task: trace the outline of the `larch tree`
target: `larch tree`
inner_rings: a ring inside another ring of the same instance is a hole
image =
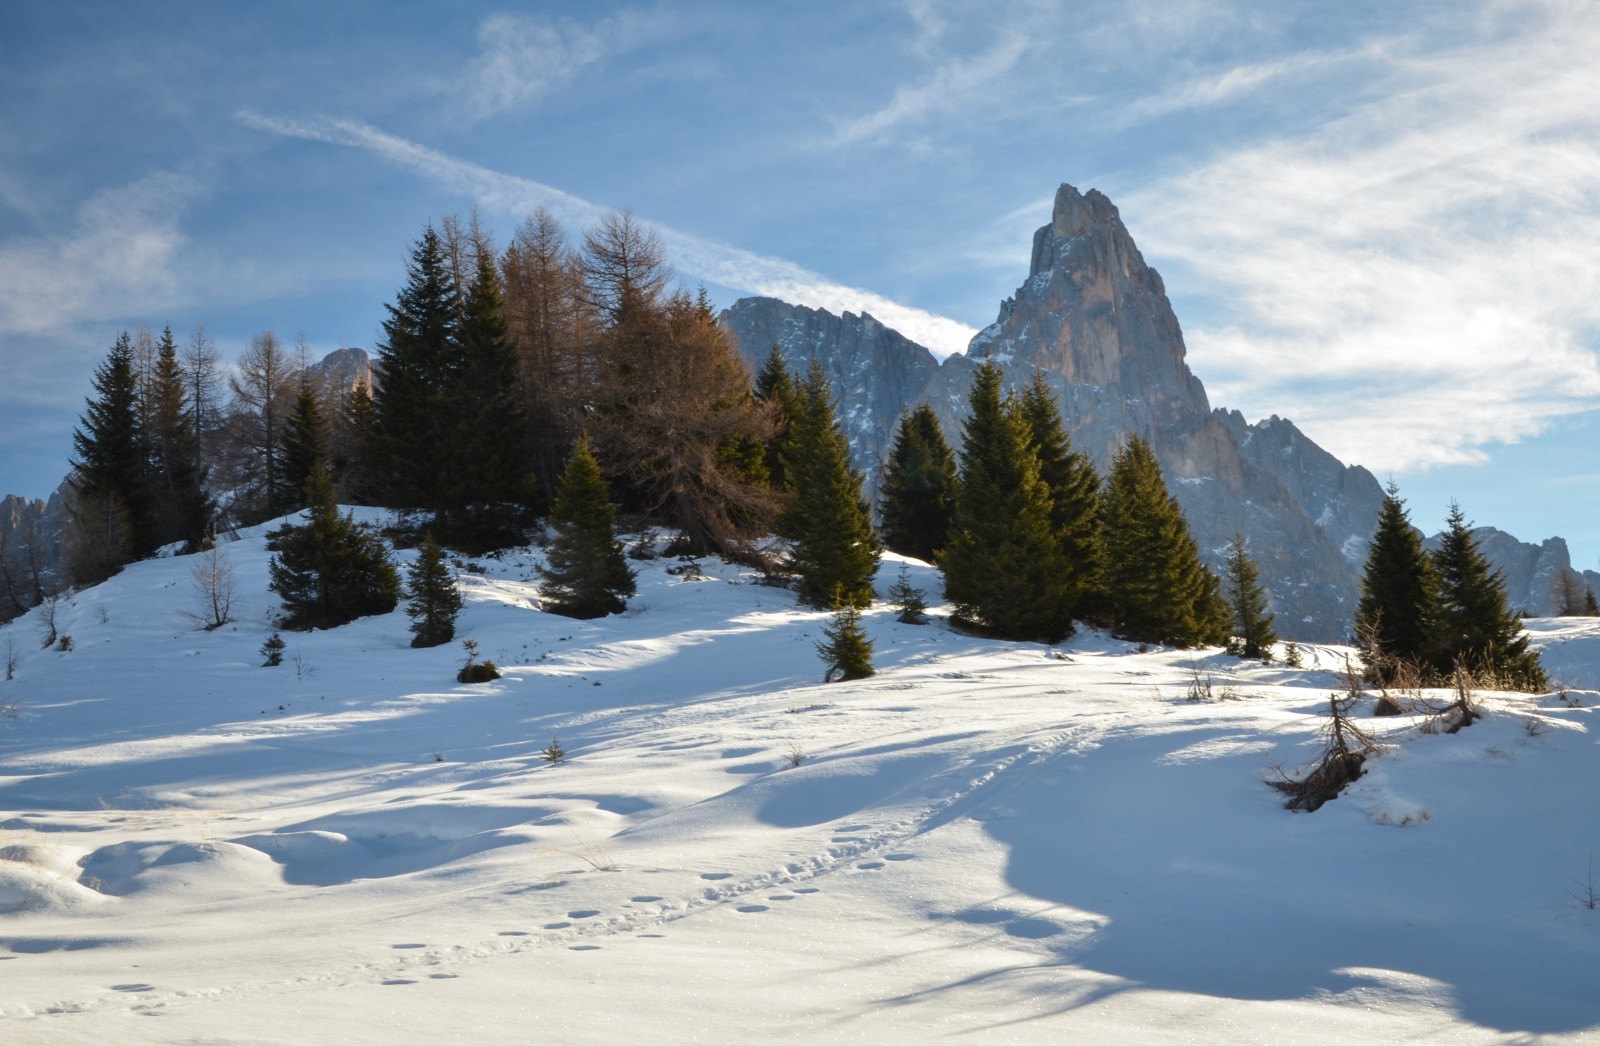
[[[976,375],[970,395],[970,414],[964,426],[958,492],[949,541],[940,559],[945,578],[945,596],[954,606],[957,619],[1003,637],[1055,643],[1070,633],[1073,596],[1072,571],[1051,528],[1051,495],[1039,477],[1038,464],[1025,423],[1000,397],[1001,369],[987,361]]]
[[[1458,664],[1482,679],[1491,679],[1523,692],[1538,692],[1548,689],[1548,680],[1518,616],[1508,606],[1503,576],[1484,557],[1459,505],[1453,502],[1441,543],[1431,556],[1437,580],[1438,606],[1437,637],[1433,653],[1434,668],[1442,674],[1451,673]]]
[[[546,563],[538,568],[545,609],[571,617],[589,619],[622,612],[636,588],[635,574],[626,564],[622,546],[615,533],[615,511],[597,461],[585,436],[579,438],[559,482],[549,518],[554,535],[547,549]]]
[[[1274,628],[1274,616],[1269,612],[1266,592],[1260,581],[1259,571],[1248,555],[1246,542],[1242,533],[1236,533],[1229,547],[1225,573],[1226,596],[1231,612],[1234,637],[1238,640],[1238,654],[1245,658],[1271,660],[1272,649],[1277,640]]]
[[[884,545],[897,553],[932,562],[947,543],[957,495],[958,479],[955,457],[945,439],[937,416],[925,402],[901,416],[884,470],[880,490],[880,512]]]
[[[292,357],[272,331],[263,331],[252,339],[229,382],[233,398],[231,421],[238,458],[236,474],[246,489],[243,514],[249,522],[285,514],[301,502],[303,488],[290,485],[280,471],[281,444],[297,387],[298,370]]]
[[[870,508],[862,495],[862,474],[850,464],[848,442],[838,423],[830,385],[819,363],[813,362],[796,396],[796,414],[791,420],[790,452],[783,460],[790,494],[788,531],[793,538],[790,567],[798,575],[800,600],[816,607],[834,607],[840,599],[856,607],[870,606],[874,595],[872,582],[881,550],[873,528]]]
[[[1132,434],[1114,459],[1103,497],[1103,517],[1107,551],[1105,581],[1110,614],[1118,632],[1126,638],[1141,642],[1190,646],[1225,643],[1230,629],[1227,606],[1221,595],[1218,579],[1203,565],[1181,509],[1166,487],[1162,471],[1147,441]]]

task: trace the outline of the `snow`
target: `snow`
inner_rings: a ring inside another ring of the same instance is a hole
[[[507,673],[493,685],[455,685],[460,647],[413,651],[402,612],[288,639],[284,665],[259,667],[272,609],[260,530],[227,547],[239,587],[234,626],[197,632],[188,559],[142,562],[60,608],[73,651],[42,650],[30,617],[0,629],[17,654],[16,679],[1,686],[0,847],[0,1039],[7,1043],[523,1041],[614,1042],[1061,1042],[1594,1041],[1600,1004],[1589,982],[1600,950],[1600,912],[1580,905],[1600,817],[1600,756],[1592,729],[1600,690],[1600,624],[1574,619],[1528,623],[1563,692],[1485,696],[1489,717],[1456,735],[1425,734],[1411,717],[1363,721],[1385,746],[1365,777],[1315,814],[1286,813],[1264,776],[1309,761],[1345,649],[1305,646],[1306,668],[1244,665],[1215,651],[1146,651],[1088,632],[1057,648],[982,640],[933,624],[901,626],[883,604],[867,614],[879,675],[825,686],[813,647],[825,618],[737,568],[706,561],[704,582],[667,573],[674,561],[644,562],[628,614],[586,623],[539,613],[532,550],[479,560],[485,574],[460,574],[467,602],[458,630]],[[937,597],[937,572],[907,560],[912,582]],[[1187,701],[1194,679],[1210,679],[1216,701]],[[879,591],[896,578],[902,561],[886,557]],[[559,766],[541,756],[554,739],[569,753]]]

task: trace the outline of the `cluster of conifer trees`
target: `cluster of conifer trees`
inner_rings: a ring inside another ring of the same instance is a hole
[[[104,514],[119,562],[177,540],[199,548],[215,522],[246,523],[310,505],[305,532],[278,531],[282,564],[273,578],[293,624],[319,625],[344,612],[303,600],[306,585],[327,587],[326,578],[288,562],[314,532],[345,549],[335,556],[377,586],[353,605],[393,607],[399,592],[393,572],[371,564],[371,534],[338,526],[335,499],[414,510],[432,541],[476,551],[521,542],[531,521],[548,516],[555,534],[543,576],[549,606],[582,617],[617,612],[634,587],[613,526],[616,512],[673,529],[679,552],[716,555],[794,574],[802,601],[823,608],[866,607],[882,546],[940,563],[960,620],[989,634],[1055,642],[1081,619],[1141,641],[1193,645],[1252,635],[1249,652],[1261,657],[1272,642],[1262,589],[1240,543],[1231,587],[1237,623],[1217,578],[1206,569],[1147,443],[1131,436],[1105,481],[1071,444],[1050,390],[1040,377],[1020,396],[1002,396],[1000,368],[986,364],[975,381],[959,456],[951,452],[929,407],[904,416],[883,476],[881,541],[821,366],[792,374],[775,347],[754,382],[705,297],[676,293],[656,234],[625,214],[609,216],[570,248],[558,224],[540,212],[499,252],[477,225],[448,221],[418,239],[376,351],[374,386],[321,387],[266,334],[256,339],[231,382],[233,402],[217,409],[215,357],[198,348],[181,361],[168,332],[143,368],[130,338],[121,337],[99,372],[77,439],[78,526]],[[762,542],[774,531],[789,541],[781,558]]]
[[[1508,607],[1504,578],[1485,559],[1459,505],[1453,503],[1438,547],[1430,553],[1424,549],[1420,533],[1413,527],[1395,484],[1389,484],[1363,574],[1362,593],[1355,620],[1356,639],[1369,675],[1381,683],[1427,683],[1450,677],[1460,666],[1482,685],[1535,693],[1549,687],[1545,672],[1516,613]]]

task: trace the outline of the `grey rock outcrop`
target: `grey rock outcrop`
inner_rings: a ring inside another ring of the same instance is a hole
[[[793,369],[802,370],[816,358],[832,380],[857,464],[871,475],[884,457],[900,412],[923,401],[934,407],[955,444],[973,372],[985,357],[1005,367],[1007,387],[1019,388],[1040,372],[1057,396],[1074,442],[1104,471],[1127,434],[1135,431],[1151,442],[1206,558],[1217,566],[1233,533],[1243,532],[1269,586],[1281,633],[1305,640],[1335,640],[1347,634],[1359,586],[1358,574],[1383,496],[1379,484],[1364,468],[1344,466],[1282,418],[1250,425],[1236,412],[1212,410],[1201,382],[1187,367],[1182,333],[1158,273],[1146,264],[1109,198],[1063,185],[1057,193],[1052,221],[1035,234],[1028,278],[1000,307],[997,320],[975,336],[966,352],[943,361],[868,316],[838,316],[769,299],[742,299],[722,315],[755,366],[775,343]]]

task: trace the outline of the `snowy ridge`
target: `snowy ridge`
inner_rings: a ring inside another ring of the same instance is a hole
[[[227,546],[238,586],[234,626],[196,631],[188,559],[143,561],[59,608],[73,650],[39,649],[35,615],[0,629],[17,662],[0,695],[0,1032],[7,1043],[226,1041],[527,1041],[531,1021],[567,1042],[925,1042],[955,1033],[986,1042],[1135,1041],[1241,1041],[1589,1039],[1600,1024],[1600,1003],[1573,974],[1600,958],[1600,914],[1573,899],[1600,821],[1600,764],[1592,731],[1600,687],[1600,625],[1576,620],[1530,622],[1563,693],[1486,696],[1489,717],[1457,735],[1424,734],[1417,718],[1361,719],[1384,748],[1367,777],[1315,814],[1287,814],[1263,776],[1308,761],[1347,650],[1306,646],[1306,667],[1245,666],[1214,651],[1147,651],[1089,633],[1056,648],[982,640],[933,624],[901,626],[882,603],[866,614],[879,676],[824,686],[813,647],[825,618],[738,568],[703,561],[704,581],[668,573],[675,560],[640,563],[640,593],[623,616],[582,623],[538,612],[534,549],[475,561],[459,630],[506,671],[496,684],[457,686],[458,647],[413,651],[401,612],[288,639],[284,665],[259,667],[272,609],[261,527]],[[937,572],[908,561],[911,581],[937,597]],[[569,754],[561,766],[540,755],[555,738]],[[891,556],[879,576],[882,592],[902,565]]]

